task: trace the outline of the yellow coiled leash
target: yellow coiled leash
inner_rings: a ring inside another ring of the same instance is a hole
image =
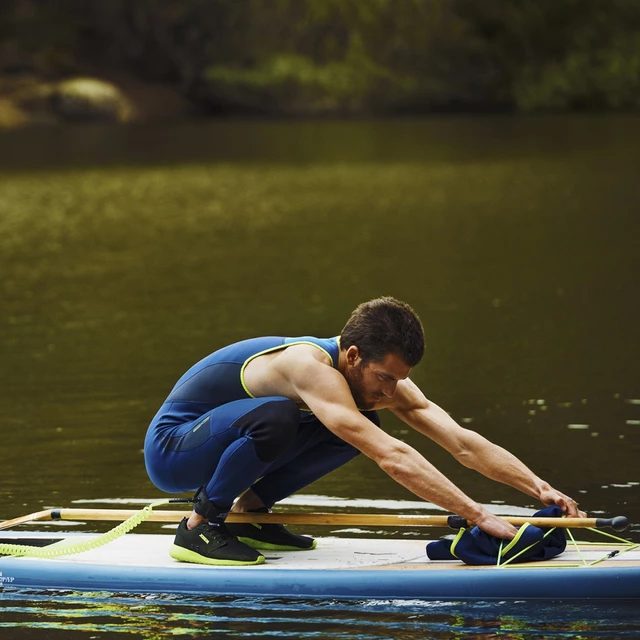
[[[76,554],[95,549],[105,545],[128,533],[151,516],[154,508],[176,502],[194,502],[190,499],[168,499],[154,502],[148,505],[112,529],[97,537],[82,541],[69,543],[68,539],[45,547],[38,547],[16,544],[0,544],[0,555],[32,557],[41,558],[52,558]]]

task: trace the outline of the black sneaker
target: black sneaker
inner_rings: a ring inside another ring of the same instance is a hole
[[[212,525],[207,522],[202,523],[190,531],[187,527],[187,518],[183,518],[178,528],[175,540],[170,549],[170,556],[179,561],[203,564],[232,566],[236,565],[255,565],[264,563],[264,556],[240,541],[229,532],[224,524]]]
[[[243,543],[255,549],[260,549],[280,551],[286,551],[313,550],[317,544],[315,540],[311,537],[293,534],[280,524],[236,523],[230,523],[226,525],[230,533]]]

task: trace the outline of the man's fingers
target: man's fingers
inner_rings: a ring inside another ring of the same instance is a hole
[[[489,533],[498,537],[502,539],[509,540],[513,539],[517,535],[517,530],[514,526],[509,524],[505,522],[506,526],[501,526],[494,528],[484,529]]]
[[[572,499],[567,496],[561,495],[560,499],[555,502],[562,508],[564,514],[570,517],[577,517],[584,518],[587,514],[579,509],[576,501]]]
[[[554,504],[561,508],[563,514],[569,517],[579,517],[583,518],[587,516],[587,514],[579,509],[578,503],[574,500],[566,495],[552,489],[546,500],[542,500],[544,504],[549,505]]]
[[[492,514],[488,514],[487,517],[479,518],[474,524],[487,533],[502,539],[510,540],[514,538],[517,533],[517,529],[512,525],[506,521]]]
[[[569,503],[563,511],[568,517],[578,517],[579,511],[577,505],[574,503]]]

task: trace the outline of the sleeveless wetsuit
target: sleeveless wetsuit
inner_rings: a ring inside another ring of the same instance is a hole
[[[358,454],[358,450],[334,435],[309,411],[299,409],[294,401],[282,396],[253,397],[245,386],[243,376],[246,365],[255,357],[296,344],[310,344],[327,354],[333,367],[337,369],[339,350],[338,339],[265,337],[241,341],[220,349],[191,367],[178,381],[149,426],[144,445],[145,461],[149,477],[160,490],[173,493],[195,490],[202,485],[210,501],[221,511],[228,510],[234,499],[250,487],[268,507],[340,466]],[[379,421],[375,411],[362,412],[377,425]]]

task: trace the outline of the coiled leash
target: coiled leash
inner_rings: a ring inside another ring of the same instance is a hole
[[[46,547],[38,547],[16,544],[0,544],[0,556],[17,556],[41,558],[53,558],[81,553],[87,551],[96,549],[113,541],[131,531],[151,516],[154,508],[168,504],[185,503],[194,503],[194,498],[174,498],[154,502],[149,504],[120,524],[98,537],[78,542],[70,542],[66,539]]]

